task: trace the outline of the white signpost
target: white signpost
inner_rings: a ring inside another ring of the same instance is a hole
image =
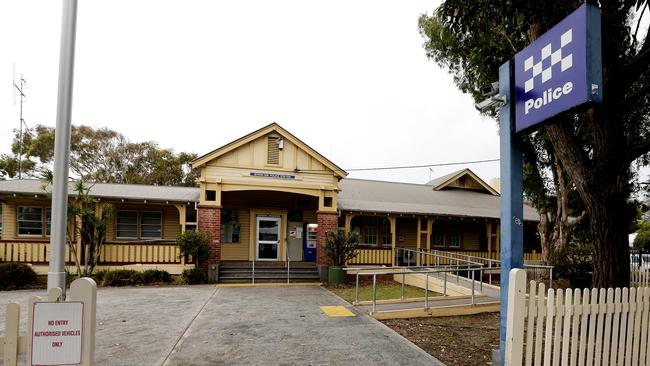
[[[90,278],[80,278],[71,283],[68,301],[63,301],[63,291],[59,288],[49,289],[47,298],[33,297],[29,299],[28,309],[29,313],[26,334],[19,336],[20,314],[20,307],[18,303],[13,302],[7,303],[7,310],[4,337],[0,337],[0,352],[4,366],[17,366],[19,354],[26,354],[27,365],[49,366],[54,365],[62,366],[67,365],[92,366],[94,362],[96,311],[96,283]]]
[[[31,333],[32,341],[31,353],[32,357],[32,364],[41,365],[79,365],[82,361],[82,345],[84,304],[80,302],[33,302],[33,321]]]

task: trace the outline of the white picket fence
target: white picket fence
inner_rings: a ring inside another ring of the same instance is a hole
[[[650,365],[649,317],[650,309],[650,288],[584,289],[546,290],[544,283],[530,282],[529,295],[526,294],[526,274],[524,270],[515,269],[510,272],[510,283],[508,297],[508,315],[506,345],[506,365],[572,366],[611,365],[623,365],[627,366]]]
[[[630,287],[650,287],[650,269],[646,268],[640,268],[637,266],[632,266],[630,272]]]

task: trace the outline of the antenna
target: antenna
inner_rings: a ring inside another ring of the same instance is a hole
[[[20,95],[20,102],[19,141],[18,171],[18,179],[22,179],[22,169],[23,143],[23,126],[27,127],[23,117],[23,101],[26,96],[24,92],[24,88],[26,84],[26,81],[21,73],[20,80],[20,86],[16,84],[15,77],[15,63],[14,68],[13,85]],[[15,104],[16,93],[14,90],[14,106]]]

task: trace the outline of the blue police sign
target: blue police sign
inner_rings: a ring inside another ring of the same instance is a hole
[[[603,94],[602,86],[601,35],[600,11],[596,5],[584,4],[527,47],[515,55],[514,63],[515,93],[515,128],[516,132],[528,129],[558,114],[588,102],[602,102]]]

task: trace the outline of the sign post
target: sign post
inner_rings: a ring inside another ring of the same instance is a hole
[[[523,268],[523,167],[521,145],[521,137],[515,133],[514,126],[513,75],[514,61],[508,61],[499,68],[499,94],[506,97],[505,103],[500,110],[500,175],[505,178],[501,184],[500,215],[501,234],[500,243],[500,256],[501,260],[500,279],[500,349],[501,361],[505,355],[506,319],[508,303],[508,285],[509,273],[512,268]]]
[[[523,268],[523,172],[521,142],[521,134],[533,131],[556,116],[592,103],[601,103],[603,99],[602,81],[601,20],[599,7],[589,4],[585,3],[532,43],[515,55],[514,59],[503,64],[499,70],[499,94],[506,99],[500,110],[500,170],[502,181],[500,210],[501,239],[500,306],[500,343],[498,357],[495,364],[503,365],[505,358],[506,332],[508,301],[509,274],[512,269]]]

